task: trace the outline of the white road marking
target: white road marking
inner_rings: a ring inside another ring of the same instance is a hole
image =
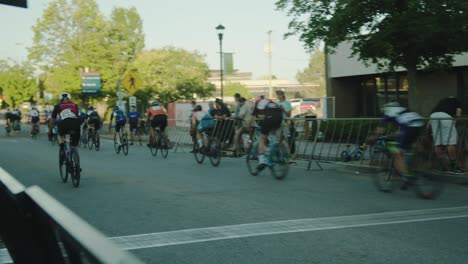
[[[324,230],[359,227],[394,224],[399,224],[463,218],[468,218],[468,206],[458,207],[404,211],[357,215],[319,218],[300,219],[292,220],[265,222],[234,225],[192,229],[174,231],[115,237],[108,238],[116,243],[118,247],[124,250],[131,250],[176,245],[205,242],[219,240],[290,233],[318,231]],[[0,264],[12,262],[6,249],[0,249]]]

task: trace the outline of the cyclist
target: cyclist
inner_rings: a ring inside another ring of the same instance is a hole
[[[147,110],[147,118],[146,122],[147,124],[151,121],[151,134],[152,138],[155,138],[155,129],[159,126],[165,140],[169,147],[169,140],[165,132],[165,129],[167,125],[167,112],[166,110],[158,101],[154,100],[151,104],[151,105]],[[148,143],[148,147],[151,147],[152,142],[151,141]]]
[[[264,156],[265,148],[265,141],[268,135],[273,132],[275,134],[277,142],[280,142],[280,135],[279,130],[281,126],[283,120],[282,115],[282,111],[279,105],[272,101],[272,100],[259,97],[255,103],[253,114],[249,124],[250,127],[255,117],[259,121],[260,131],[260,135],[258,147],[258,159],[259,163],[257,167],[257,173],[264,169],[267,165],[267,161]]]
[[[404,180],[408,182],[413,179],[409,173],[408,165],[411,155],[407,155],[407,161],[404,160],[404,153],[410,151],[413,144],[417,139],[421,132],[424,124],[422,118],[418,113],[410,111],[406,108],[401,106],[398,102],[391,102],[384,105],[383,110],[384,115],[381,122],[375,130],[375,136],[370,137],[370,142],[375,141],[375,139],[385,133],[388,124],[392,123],[398,126],[398,130],[394,142],[388,142],[388,149],[394,160],[395,169],[402,175]]]
[[[14,131],[19,131],[20,129],[21,112],[20,112],[18,108],[15,108],[11,113],[11,119],[13,126],[14,127],[12,127]]]
[[[203,140],[202,133],[207,130],[211,128],[214,128],[215,124],[213,117],[207,112],[203,111],[202,110],[202,105],[198,105],[193,108],[192,121],[192,127],[196,127],[196,136],[197,142],[201,150],[203,149],[207,142],[203,142]]]
[[[58,140],[60,148],[60,154],[64,149],[64,143],[63,136],[66,134],[70,134],[71,146],[76,148],[79,144],[80,132],[80,120],[78,119],[79,113],[79,109],[77,105],[71,100],[71,94],[64,92],[59,95],[59,104],[55,105],[50,118],[49,123],[49,138],[52,138],[52,134],[53,128],[56,122],[58,129]],[[61,122],[58,122],[58,118]]]
[[[120,150],[121,146],[120,135],[120,131],[122,128],[122,133],[126,123],[126,119],[125,115],[121,109],[117,106],[114,106],[113,111],[111,115],[111,119],[109,125],[109,132],[110,132],[112,124],[113,119],[115,118],[115,129],[117,142],[119,146],[118,147]]]
[[[31,118],[31,129],[30,136],[34,136],[33,135],[32,131],[34,130],[34,126],[39,122],[39,112],[36,107],[33,106],[30,111],[29,114],[29,115]]]
[[[99,115],[92,105],[87,108],[86,119],[86,124],[88,128],[88,133],[92,131],[90,130],[98,131],[100,128],[101,123]]]
[[[7,129],[8,127],[11,131],[11,127],[13,122],[13,116],[11,111],[10,108],[8,108],[6,109],[5,118]]]
[[[134,135],[136,131],[138,138],[141,146],[141,133],[138,131],[140,126],[139,123],[140,114],[136,111],[136,107],[133,105],[131,106],[131,110],[128,114],[128,120],[130,127],[130,141],[131,141],[130,145],[134,145]]]

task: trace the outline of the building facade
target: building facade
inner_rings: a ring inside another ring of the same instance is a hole
[[[408,103],[408,85],[405,69],[398,69],[394,72],[386,72],[378,71],[375,65],[366,66],[355,57],[351,57],[351,43],[341,43],[334,54],[326,54],[327,74],[327,96],[334,96],[336,100],[336,117],[375,117],[380,115],[380,109],[384,103],[397,100],[404,103]],[[420,91],[421,115],[429,116],[431,110],[440,99],[449,96],[455,96],[462,102],[464,113],[468,113],[468,54],[463,54],[455,57],[455,62],[450,70],[435,72],[418,72],[417,84]]]

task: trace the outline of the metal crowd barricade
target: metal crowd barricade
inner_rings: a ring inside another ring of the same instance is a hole
[[[17,263],[107,263],[125,263],[136,264],[143,263],[129,253],[121,250],[103,235],[37,186],[26,188],[6,172],[0,168],[0,237],[7,248],[12,262]],[[3,263],[8,263],[4,256]]]

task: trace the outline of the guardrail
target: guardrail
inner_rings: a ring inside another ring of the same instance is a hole
[[[378,118],[356,118],[350,119],[338,118],[328,119],[306,118],[293,118],[291,127],[283,129],[283,133],[293,151],[295,158],[308,161],[308,170],[314,161],[321,170],[320,162],[324,162],[366,167],[376,165],[369,162],[372,154],[372,147],[365,144],[366,140],[375,130],[382,120]],[[436,118],[432,119],[424,119],[423,130],[419,136],[418,140],[425,144],[432,159],[436,158],[455,159],[462,168],[465,157],[464,153],[468,148],[468,119],[464,118],[453,119]],[[178,126],[167,126],[169,137],[175,145],[174,151],[188,151],[193,143],[190,133],[190,122],[177,119]],[[235,129],[234,120],[217,122],[215,130],[227,147],[232,143]],[[434,140],[440,141],[443,137],[446,142],[456,140],[452,145],[436,148]],[[394,133],[397,128],[388,124],[387,135]],[[344,158],[343,152],[349,153],[352,157]],[[447,148],[451,157],[447,158]]]
[[[102,234],[40,188],[36,186],[26,188],[14,178],[0,167],[0,210],[1,214],[0,221],[0,237],[7,248],[13,263],[65,263],[101,263],[118,264],[125,263],[138,264],[142,262],[129,253],[121,250],[111,241]]]

